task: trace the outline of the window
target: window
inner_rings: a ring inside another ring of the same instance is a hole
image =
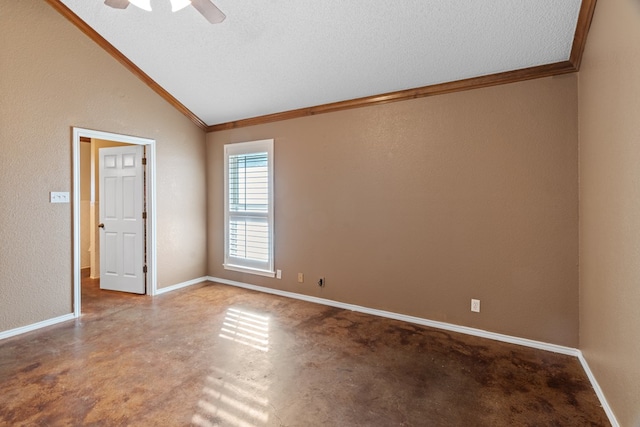
[[[274,277],[273,234],[273,140],[266,140],[224,145],[225,165],[225,252],[224,267],[228,269]]]

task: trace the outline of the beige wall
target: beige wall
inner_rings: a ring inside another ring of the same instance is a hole
[[[580,187],[580,346],[621,425],[640,427],[640,65],[640,2],[627,0],[609,0],[598,2],[579,77]]]
[[[0,332],[71,312],[71,205],[48,203],[48,191],[71,191],[71,125],[157,139],[159,287],[210,275],[574,347],[579,344],[622,425],[640,425],[640,310],[636,309],[640,294],[640,223],[636,215],[640,208],[640,120],[636,117],[640,107],[640,4],[627,0],[599,1],[579,78],[579,157],[576,76],[565,76],[208,134],[205,164],[204,134],[43,2],[0,1],[0,319]],[[282,281],[226,271],[222,267],[222,144],[265,138],[276,139],[276,267],[283,270]],[[580,160],[580,294],[578,298],[578,207],[577,164]],[[470,297],[482,299],[482,313],[469,313]],[[324,290],[314,284],[319,275],[328,278]],[[296,272],[305,272],[306,283],[296,283]],[[207,185],[210,199],[206,216]]]
[[[239,281],[574,347],[578,345],[578,281],[577,80],[571,75],[322,115],[209,134],[207,138],[209,177],[209,271],[212,276]],[[283,273],[282,281],[223,270],[223,144],[275,137],[275,264]],[[482,313],[470,313],[470,298],[481,298]],[[319,276],[326,276],[327,287],[320,289],[315,283]],[[297,284],[297,272],[305,273],[305,284]]]
[[[206,275],[206,221],[205,134],[44,2],[0,0],[0,150],[0,327],[0,332],[72,312],[72,219],[71,204],[49,204],[49,191],[72,191],[71,127],[76,126],[155,139],[157,143],[158,282],[160,288]]]

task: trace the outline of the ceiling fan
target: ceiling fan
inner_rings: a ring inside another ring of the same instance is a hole
[[[212,0],[170,0],[173,13],[190,5],[197,9],[211,24],[222,23],[227,16],[210,1]],[[118,9],[126,9],[130,3],[147,11],[152,11],[151,7],[150,0],[105,0],[105,5]]]

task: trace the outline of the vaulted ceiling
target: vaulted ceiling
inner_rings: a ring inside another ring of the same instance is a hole
[[[265,1],[213,0],[228,17],[221,23],[212,25],[191,6],[172,14],[169,0],[151,0],[153,11],[148,12],[131,5],[123,10],[107,7],[102,0],[46,0],[55,8],[203,129],[210,131],[436,94],[577,71],[596,0],[401,0],[271,0]]]

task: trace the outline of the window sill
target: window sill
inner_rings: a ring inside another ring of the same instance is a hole
[[[256,269],[240,266],[227,264],[223,264],[224,269],[239,272],[257,275],[273,278],[275,277],[275,271]]]

